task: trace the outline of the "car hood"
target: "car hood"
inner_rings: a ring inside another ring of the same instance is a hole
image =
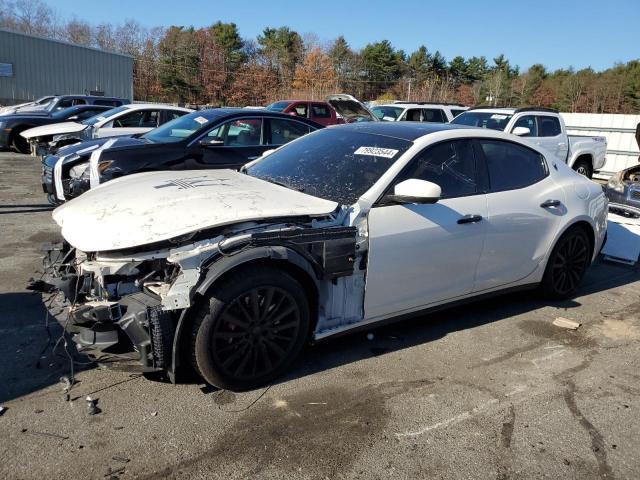
[[[76,122],[65,122],[61,123],[57,123],[28,129],[21,133],[21,136],[27,139],[43,136],[55,135],[79,132],[87,128],[87,126]]]
[[[62,229],[62,235],[72,246],[87,252],[127,249],[167,240],[201,230],[241,222],[281,217],[304,216],[324,216],[334,211],[338,204],[277,185],[231,170],[197,170],[193,171],[164,171],[135,174],[108,182],[57,208],[52,216]]]

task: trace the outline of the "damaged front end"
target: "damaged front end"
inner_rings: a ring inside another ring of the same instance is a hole
[[[615,213],[636,218],[640,217],[640,166],[634,166],[617,173],[610,178],[605,188],[605,193],[609,201],[609,210]]]
[[[66,300],[68,314],[67,327],[80,351],[99,361],[103,359],[134,361],[143,372],[166,371],[173,381],[179,364],[181,339],[190,309],[201,295],[226,272],[241,264],[253,261],[285,262],[305,272],[315,285],[320,299],[316,331],[337,327],[347,319],[354,322],[362,318],[366,254],[358,248],[359,235],[356,227],[344,226],[335,218],[320,221],[307,219],[288,223],[265,223],[247,222],[241,225],[191,234],[171,241],[129,250],[89,253],[79,251],[66,244],[48,245],[45,260],[47,275],[43,280],[32,285],[32,289],[61,292]],[[347,299],[350,295],[357,300],[351,303]]]
[[[50,293],[56,293],[67,313],[61,324],[73,337],[79,351],[99,361],[111,357],[136,361],[143,372],[162,370],[170,367],[172,338],[175,327],[175,313],[163,310],[160,296],[149,288],[153,284],[169,283],[178,268],[162,258],[134,258],[116,260],[78,251],[65,243],[45,245],[45,274],[42,279],[31,283],[30,289]]]

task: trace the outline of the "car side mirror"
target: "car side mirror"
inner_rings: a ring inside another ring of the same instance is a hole
[[[517,136],[528,136],[531,134],[531,130],[529,128],[525,127],[518,126],[513,129],[512,134],[516,135]]]
[[[199,145],[206,148],[216,147],[220,146],[224,146],[224,140],[219,137],[208,137],[199,141]]]
[[[395,185],[393,194],[384,195],[383,203],[388,204],[432,204],[437,202],[441,196],[441,187],[433,182],[417,179],[408,179]]]

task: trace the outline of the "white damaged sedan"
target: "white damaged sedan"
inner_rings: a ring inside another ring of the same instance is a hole
[[[61,226],[65,244],[49,251],[51,277],[45,287],[63,291],[70,302],[70,328],[82,350],[97,357],[116,354],[135,359],[145,371],[165,370],[173,381],[178,371],[190,365],[210,384],[239,391],[269,382],[292,365],[305,343],[391,319],[513,289],[537,287],[550,298],[568,298],[576,292],[585,272],[602,247],[606,232],[607,201],[600,186],[575,173],[558,158],[521,138],[501,132],[438,124],[369,122],[327,128],[295,140],[245,167],[241,172],[226,170],[139,173],[109,182],[54,210],[54,219]]]

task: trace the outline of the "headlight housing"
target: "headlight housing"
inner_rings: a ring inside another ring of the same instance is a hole
[[[624,191],[624,184],[623,184],[619,175],[615,175],[610,178],[607,183],[607,187],[610,189],[619,193],[623,193]]]
[[[83,162],[76,165],[71,168],[69,173],[71,178],[76,179],[88,179],[90,174],[89,167],[89,162]]]

